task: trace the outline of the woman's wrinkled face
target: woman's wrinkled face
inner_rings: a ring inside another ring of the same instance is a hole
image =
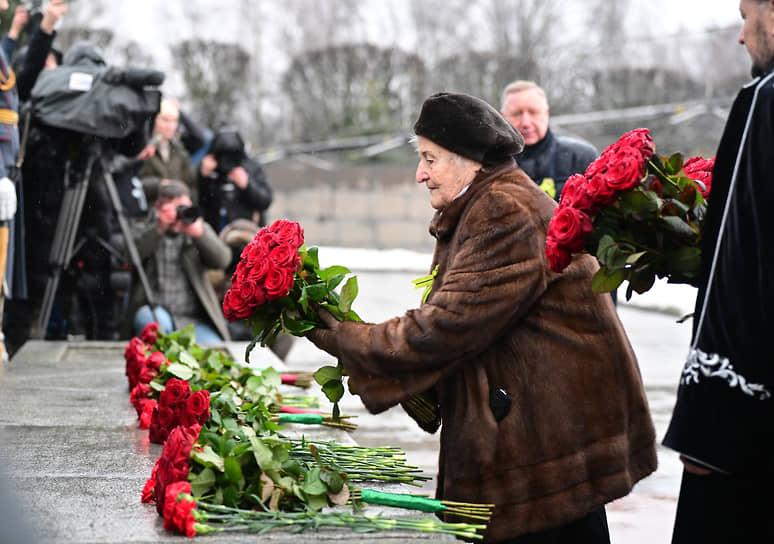
[[[417,136],[417,146],[420,159],[416,173],[416,182],[425,183],[430,193],[430,202],[432,207],[437,210],[445,208],[459,193],[462,189],[472,181],[481,167],[480,163],[459,157],[454,153],[421,136]]]

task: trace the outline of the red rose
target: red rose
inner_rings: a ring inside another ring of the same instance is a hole
[[[280,239],[278,237],[276,233],[272,232],[266,227],[259,231],[258,236],[255,241],[257,245],[261,248],[260,253],[267,253],[273,248],[280,243]]]
[[[126,361],[134,360],[139,357],[145,357],[145,344],[141,339],[137,337],[133,337],[126,346],[124,356]]]
[[[168,380],[164,390],[161,393],[159,403],[162,406],[177,406],[185,402],[191,393],[190,383],[186,380],[181,380],[176,378],[172,378]]]
[[[697,185],[698,189],[702,194],[705,199],[709,197],[711,190],[713,167],[714,169],[715,158],[709,159],[705,159],[701,157],[694,157],[683,163],[683,169],[686,176],[699,183]]]
[[[144,383],[146,384],[153,380],[153,378],[159,373],[155,369],[149,366],[144,366],[137,377],[137,381],[140,383]]]
[[[143,404],[141,413],[139,416],[139,427],[144,430],[149,430],[153,415],[157,407],[157,401],[154,399],[149,399]]]
[[[662,184],[660,180],[654,177],[652,177],[649,182],[648,189],[656,193],[660,198],[663,192],[663,188]]]
[[[140,336],[143,341],[150,345],[154,345],[158,338],[158,332],[161,328],[157,322],[151,322],[146,325],[142,331]]]
[[[641,154],[642,159],[646,162],[652,157],[655,151],[655,145],[649,133],[648,129],[644,128],[637,128],[623,135],[614,145],[621,147],[631,147]]]
[[[225,295],[223,303],[223,312],[227,320],[232,322],[247,318],[251,315],[254,308],[240,296],[239,292],[232,287]]]
[[[159,351],[152,353],[148,359],[146,365],[156,370],[160,370],[162,364],[167,364],[168,362],[163,352]]]
[[[269,259],[269,249],[265,253],[259,254],[251,254],[244,266],[245,269],[243,278],[262,283],[265,279],[272,267],[272,263]]]
[[[187,400],[186,405],[186,411],[190,413],[198,419],[199,419],[199,423],[203,424],[209,417],[210,395],[209,391],[202,390],[194,392]],[[207,415],[202,422],[201,417]]]
[[[631,189],[638,185],[644,178],[646,171],[646,163],[638,150],[632,147],[620,147],[611,158],[608,168],[603,178],[608,187],[617,193]]]
[[[304,243],[303,230],[300,225],[296,222],[289,221],[284,219],[280,219],[270,226],[270,230],[278,235],[276,236],[282,244],[288,243],[296,249]]]
[[[571,254],[565,249],[560,246],[555,239],[551,237],[547,237],[546,241],[545,254],[548,260],[550,269],[556,272],[561,272],[571,263]]]
[[[159,463],[158,458],[152,470],[151,476],[147,481],[143,489],[142,494],[142,498],[141,502],[146,503],[152,502],[155,500],[154,495],[154,491]]]
[[[136,384],[132,390],[130,396],[130,402],[134,407],[136,411],[138,416],[141,414],[143,406],[144,401],[149,400],[149,395],[151,391],[150,386],[144,383]]]
[[[287,295],[293,286],[295,270],[284,269],[275,267],[270,270],[266,278],[264,286],[265,287],[267,300],[275,300]]]
[[[552,238],[561,246],[566,250],[570,252],[577,252],[582,251],[585,245],[585,240],[592,230],[592,222],[588,215],[582,211],[571,207],[557,207],[549,227],[548,236]]]
[[[296,248],[286,244],[281,244],[273,249],[269,255],[269,259],[277,266],[281,268],[291,269],[295,272],[299,268],[301,261],[300,257]]]
[[[567,180],[562,190],[560,198],[560,206],[565,207],[571,207],[588,212],[592,211],[593,205],[593,201],[588,194],[587,189],[588,182],[585,176],[581,174],[575,174]]]
[[[249,307],[251,311],[266,302],[266,293],[261,282],[250,279],[246,279],[239,285],[239,296]]]
[[[601,206],[607,206],[611,204],[615,201],[617,194],[615,190],[608,184],[607,177],[607,171],[599,173],[589,178],[587,189],[588,194],[596,205]]]

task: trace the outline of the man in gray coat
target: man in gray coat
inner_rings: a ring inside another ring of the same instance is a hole
[[[134,291],[129,315],[133,315],[132,329],[136,335],[150,322],[157,320],[163,332],[170,332],[193,324],[197,342],[210,343],[231,340],[219,301],[212,286],[205,276],[205,269],[225,269],[231,258],[231,251],[218,237],[212,228],[198,216],[192,204],[188,187],[180,180],[171,180],[159,187],[158,198],[148,222],[137,227],[134,237],[136,245],[157,304],[154,317],[143,289],[138,285]]]

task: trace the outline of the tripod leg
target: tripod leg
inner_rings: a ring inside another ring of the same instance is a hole
[[[49,262],[54,267],[47,281],[41,306],[36,326],[31,335],[32,338],[41,339],[45,338],[62,271],[67,267],[71,258],[87,192],[94,158],[87,163],[83,178],[73,186],[69,187],[69,177],[70,163],[66,164],[64,183],[66,188],[59,214],[54,238],[51,249]]]
[[[124,215],[119,195],[113,178],[110,172],[103,163],[103,175],[106,186],[117,217],[118,221],[132,265],[137,273],[146,296],[146,299],[152,311],[154,320],[158,323],[158,318],[155,311],[156,303],[148,280],[142,265],[141,260],[127,221]]]

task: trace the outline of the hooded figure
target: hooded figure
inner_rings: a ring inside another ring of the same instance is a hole
[[[367,409],[375,414],[399,404],[429,433],[441,428],[437,499],[496,505],[484,537],[486,542],[518,542],[526,534],[529,542],[609,542],[604,504],[629,493],[635,483],[656,469],[655,434],[635,356],[609,296],[591,291],[591,280],[599,265],[591,255],[577,255],[561,275],[550,270],[544,252],[547,227],[557,204],[521,171],[512,157],[523,148],[523,138],[496,110],[480,99],[461,94],[441,93],[428,97],[414,126],[420,158],[415,180],[427,187],[435,214],[429,229],[436,242],[431,270],[435,280],[422,306],[382,323],[339,322],[321,310],[328,329],[314,329],[307,334],[314,343],[339,359]]]

